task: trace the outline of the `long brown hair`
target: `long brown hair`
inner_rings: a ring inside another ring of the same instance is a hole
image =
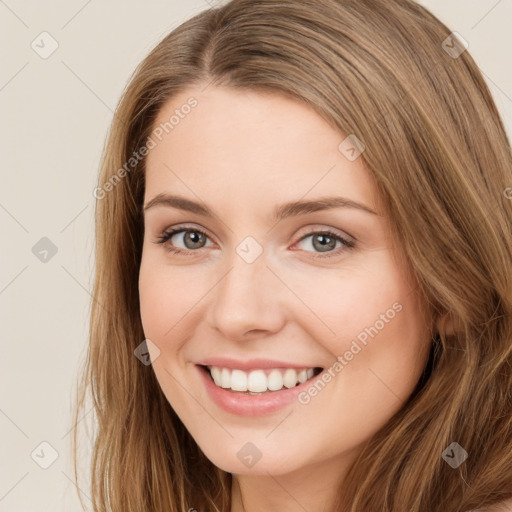
[[[90,341],[76,399],[75,420],[79,427],[86,396],[92,397],[96,421],[91,465],[91,496],[95,512],[181,512],[190,509],[229,512],[232,476],[215,467],[202,453],[163,395],[151,367],[142,364],[133,354],[144,338],[140,319],[138,282],[143,236],[144,159],[140,153],[152,131],[155,117],[166,100],[197,83],[287,95],[312,107],[341,134],[354,134],[367,146],[361,157],[376,183],[395,233],[429,307],[432,320],[446,319],[446,327],[436,333],[429,362],[414,394],[380,431],[368,441],[340,490],[334,511],[395,512],[468,511],[512,497],[512,158],[510,142],[490,93],[475,62],[449,29],[426,9],[410,0],[233,0],[222,7],[201,12],[168,34],[138,66],[121,98],[105,146],[96,194],[96,270],[90,324]],[[469,454],[466,462],[453,469],[441,455],[455,441]],[[73,451],[77,454],[77,428],[73,434]]]

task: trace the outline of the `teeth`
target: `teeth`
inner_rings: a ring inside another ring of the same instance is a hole
[[[210,370],[211,375],[214,380],[215,384],[220,387],[225,387],[222,385],[223,381],[222,376],[222,371],[217,367],[211,367]],[[226,387],[229,387],[229,383],[226,379],[226,381],[228,385]],[[229,377],[229,373],[227,370],[227,377]]]
[[[268,391],[278,391],[284,388],[291,388],[313,377],[314,373],[314,368],[308,368],[297,370],[291,368],[283,369],[262,370],[260,369],[247,372],[237,369],[229,370],[231,369],[212,366],[208,368],[216,385],[223,388],[241,392],[260,393]]]
[[[280,371],[276,369],[275,369],[270,372],[270,373],[267,379],[267,386],[268,390],[275,391],[282,389],[283,385],[283,377]]]
[[[302,383],[306,381],[309,377],[308,376],[307,370],[301,370],[298,374],[298,379],[300,383]]]
[[[247,375],[244,371],[234,369],[231,373],[231,389],[235,391],[247,391]]]
[[[283,383],[285,387],[290,388],[294,387],[297,383],[298,379],[296,370],[294,369],[287,369],[284,374],[283,379]]]
[[[229,370],[224,368],[223,370],[222,368],[221,379],[221,386],[224,388],[230,388],[231,384],[231,374]]]
[[[267,391],[267,378],[264,372],[260,370],[251,371],[247,379],[247,389],[252,392],[263,392]],[[233,370],[232,375],[232,380],[234,372],[240,370]],[[240,373],[245,373],[244,371]]]

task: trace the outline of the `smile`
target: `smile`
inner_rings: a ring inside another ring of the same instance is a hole
[[[301,384],[321,373],[322,368],[304,368],[300,369],[288,368],[274,368],[258,369],[247,371],[216,366],[206,366],[211,378],[217,387],[236,392],[248,394],[263,394],[269,392],[278,392],[285,388],[289,389]]]

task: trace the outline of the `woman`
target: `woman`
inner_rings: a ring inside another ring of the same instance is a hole
[[[209,511],[302,510],[424,512],[512,509],[512,159],[509,140],[485,82],[461,39],[421,6],[409,0],[232,1],[223,7],[202,12],[170,33],[137,68],[116,111],[97,186],[97,265],[88,359],[76,419],[90,387],[98,420],[92,470],[93,510]]]

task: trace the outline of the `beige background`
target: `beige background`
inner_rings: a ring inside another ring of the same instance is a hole
[[[78,365],[86,350],[93,263],[93,196],[100,153],[113,110],[132,70],[163,36],[192,15],[208,7],[206,0],[133,2],[89,0],[43,1],[0,0],[0,22],[1,46],[0,89],[2,157],[2,184],[0,190],[0,221],[2,240],[0,275],[0,303],[2,334],[0,397],[0,512],[79,511],[69,456],[72,399]],[[512,32],[508,21],[512,19],[512,0],[423,0],[423,4],[469,42],[469,50],[486,76],[508,130],[512,134]],[[46,263],[38,259],[45,256],[43,236],[49,239],[58,252],[46,254]],[[52,44],[59,44],[55,52],[44,59],[39,55],[52,49]],[[51,463],[54,449],[59,455],[46,470],[40,466]],[[31,249],[39,246],[39,257]]]

